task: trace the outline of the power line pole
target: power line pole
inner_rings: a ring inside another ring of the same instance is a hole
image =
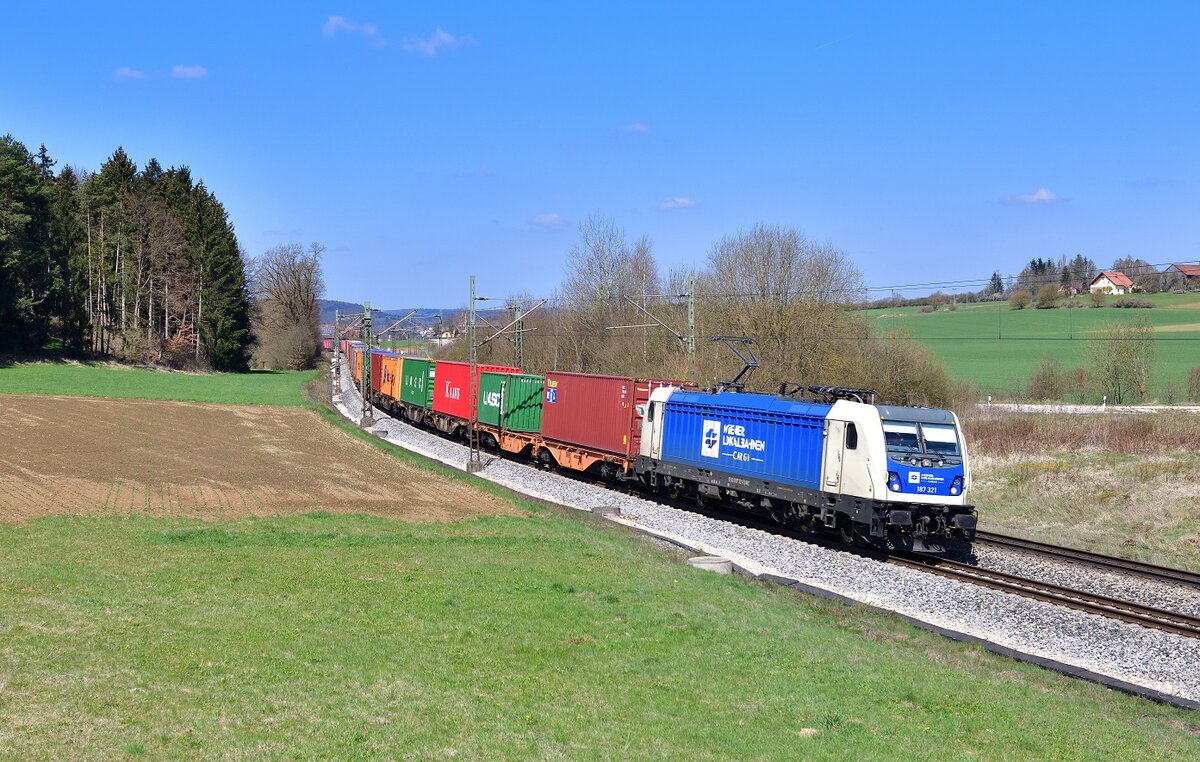
[[[335,310],[332,335],[331,352],[331,401],[336,402],[340,401],[341,391],[341,366],[339,354],[340,348],[340,332],[339,328],[340,318],[340,312]]]
[[[515,357],[515,365],[523,369],[524,367],[523,352],[523,300],[518,299],[514,302],[513,309],[513,316],[515,323],[513,341]]]
[[[469,455],[466,469],[468,473],[475,473],[482,470],[482,463],[479,448],[477,403],[479,379],[478,352],[476,341],[476,307],[475,276],[471,274],[470,279],[469,312],[468,317],[468,337],[470,350],[469,361],[470,390],[469,395],[470,412],[469,419]]]
[[[364,310],[361,331],[364,344],[361,375],[362,417],[359,424],[364,428],[368,428],[374,424],[374,420],[369,399],[369,395],[371,388],[370,373],[371,369],[370,354],[372,340],[373,336],[371,328],[371,310],[369,301],[364,301]]]
[[[688,283],[688,340],[687,345],[689,357],[689,381],[697,382],[696,345],[695,300],[695,277],[690,275]]]

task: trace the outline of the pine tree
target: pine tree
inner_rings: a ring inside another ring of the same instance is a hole
[[[995,271],[992,276],[989,287],[989,291],[992,293],[1002,293],[1004,290],[1004,284],[1001,275],[999,271]]]
[[[37,164],[24,145],[9,135],[0,138],[0,351],[32,351],[40,348],[46,340],[49,324],[46,301],[52,278],[47,266],[46,237],[45,228],[48,216],[45,186],[40,180]]]
[[[220,202],[200,183],[193,189],[192,212],[187,232],[191,260],[198,268],[200,283],[197,311],[198,338],[209,363],[215,370],[240,371],[248,370],[248,350],[251,342],[249,297],[244,266],[236,239],[227,218],[227,214]]]
[[[75,353],[84,350],[90,328],[87,317],[87,265],[80,198],[80,183],[74,171],[68,166],[55,178],[50,190],[50,206],[52,237],[52,256],[63,277],[56,296],[55,310],[61,321],[61,340],[64,348]]]

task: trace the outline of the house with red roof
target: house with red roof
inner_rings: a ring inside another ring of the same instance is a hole
[[[1169,266],[1164,272],[1164,282],[1170,284],[1173,282],[1176,286],[1181,285],[1190,290],[1200,287],[1200,264],[1186,264],[1176,263]]]
[[[1091,293],[1099,292],[1109,294],[1127,294],[1133,290],[1133,284],[1130,278],[1120,271],[1102,271],[1092,280],[1089,289]]]

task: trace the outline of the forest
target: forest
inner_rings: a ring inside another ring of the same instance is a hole
[[[174,367],[236,371],[248,368],[252,338],[247,264],[222,203],[186,166],[165,169],[152,158],[140,170],[120,146],[95,173],[65,165],[60,171],[43,144],[35,154],[10,135],[0,138],[0,356],[39,354],[50,348],[74,356],[107,356]]]

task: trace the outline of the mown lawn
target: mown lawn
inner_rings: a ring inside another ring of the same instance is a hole
[[[1134,699],[914,630],[897,619],[690,569],[618,529],[545,511],[530,519],[486,518],[445,526],[416,526],[378,517],[318,515],[216,523],[144,518],[47,518],[0,529],[0,643],[0,756],[31,758],[150,756],[266,756],[270,757],[455,756],[470,758],[908,759],[929,749],[939,758],[1195,758],[1200,752],[1195,715]]]
[[[998,399],[1016,397],[1042,362],[1050,357],[1060,360],[1067,369],[1089,364],[1089,348],[1108,326],[1144,317],[1156,330],[1156,362],[1152,375],[1151,396],[1162,401],[1168,382],[1173,382],[1180,396],[1186,388],[1187,370],[1200,366],[1200,294],[1133,295],[1158,305],[1152,309],[1120,309],[1112,307],[1038,310],[1031,308],[1011,310],[1007,302],[961,304],[952,312],[943,307],[934,313],[921,314],[918,307],[876,309],[866,313],[877,331],[901,330],[927,345],[955,379],[968,381],[984,395],[993,395]],[[1077,297],[1075,301],[1087,305],[1087,297]],[[1119,297],[1109,297],[1109,306]]]
[[[0,394],[11,393],[165,400],[260,405],[304,405],[301,388],[316,376],[316,372],[273,372],[257,371],[239,374],[169,372],[107,363],[35,362],[0,366]]]

